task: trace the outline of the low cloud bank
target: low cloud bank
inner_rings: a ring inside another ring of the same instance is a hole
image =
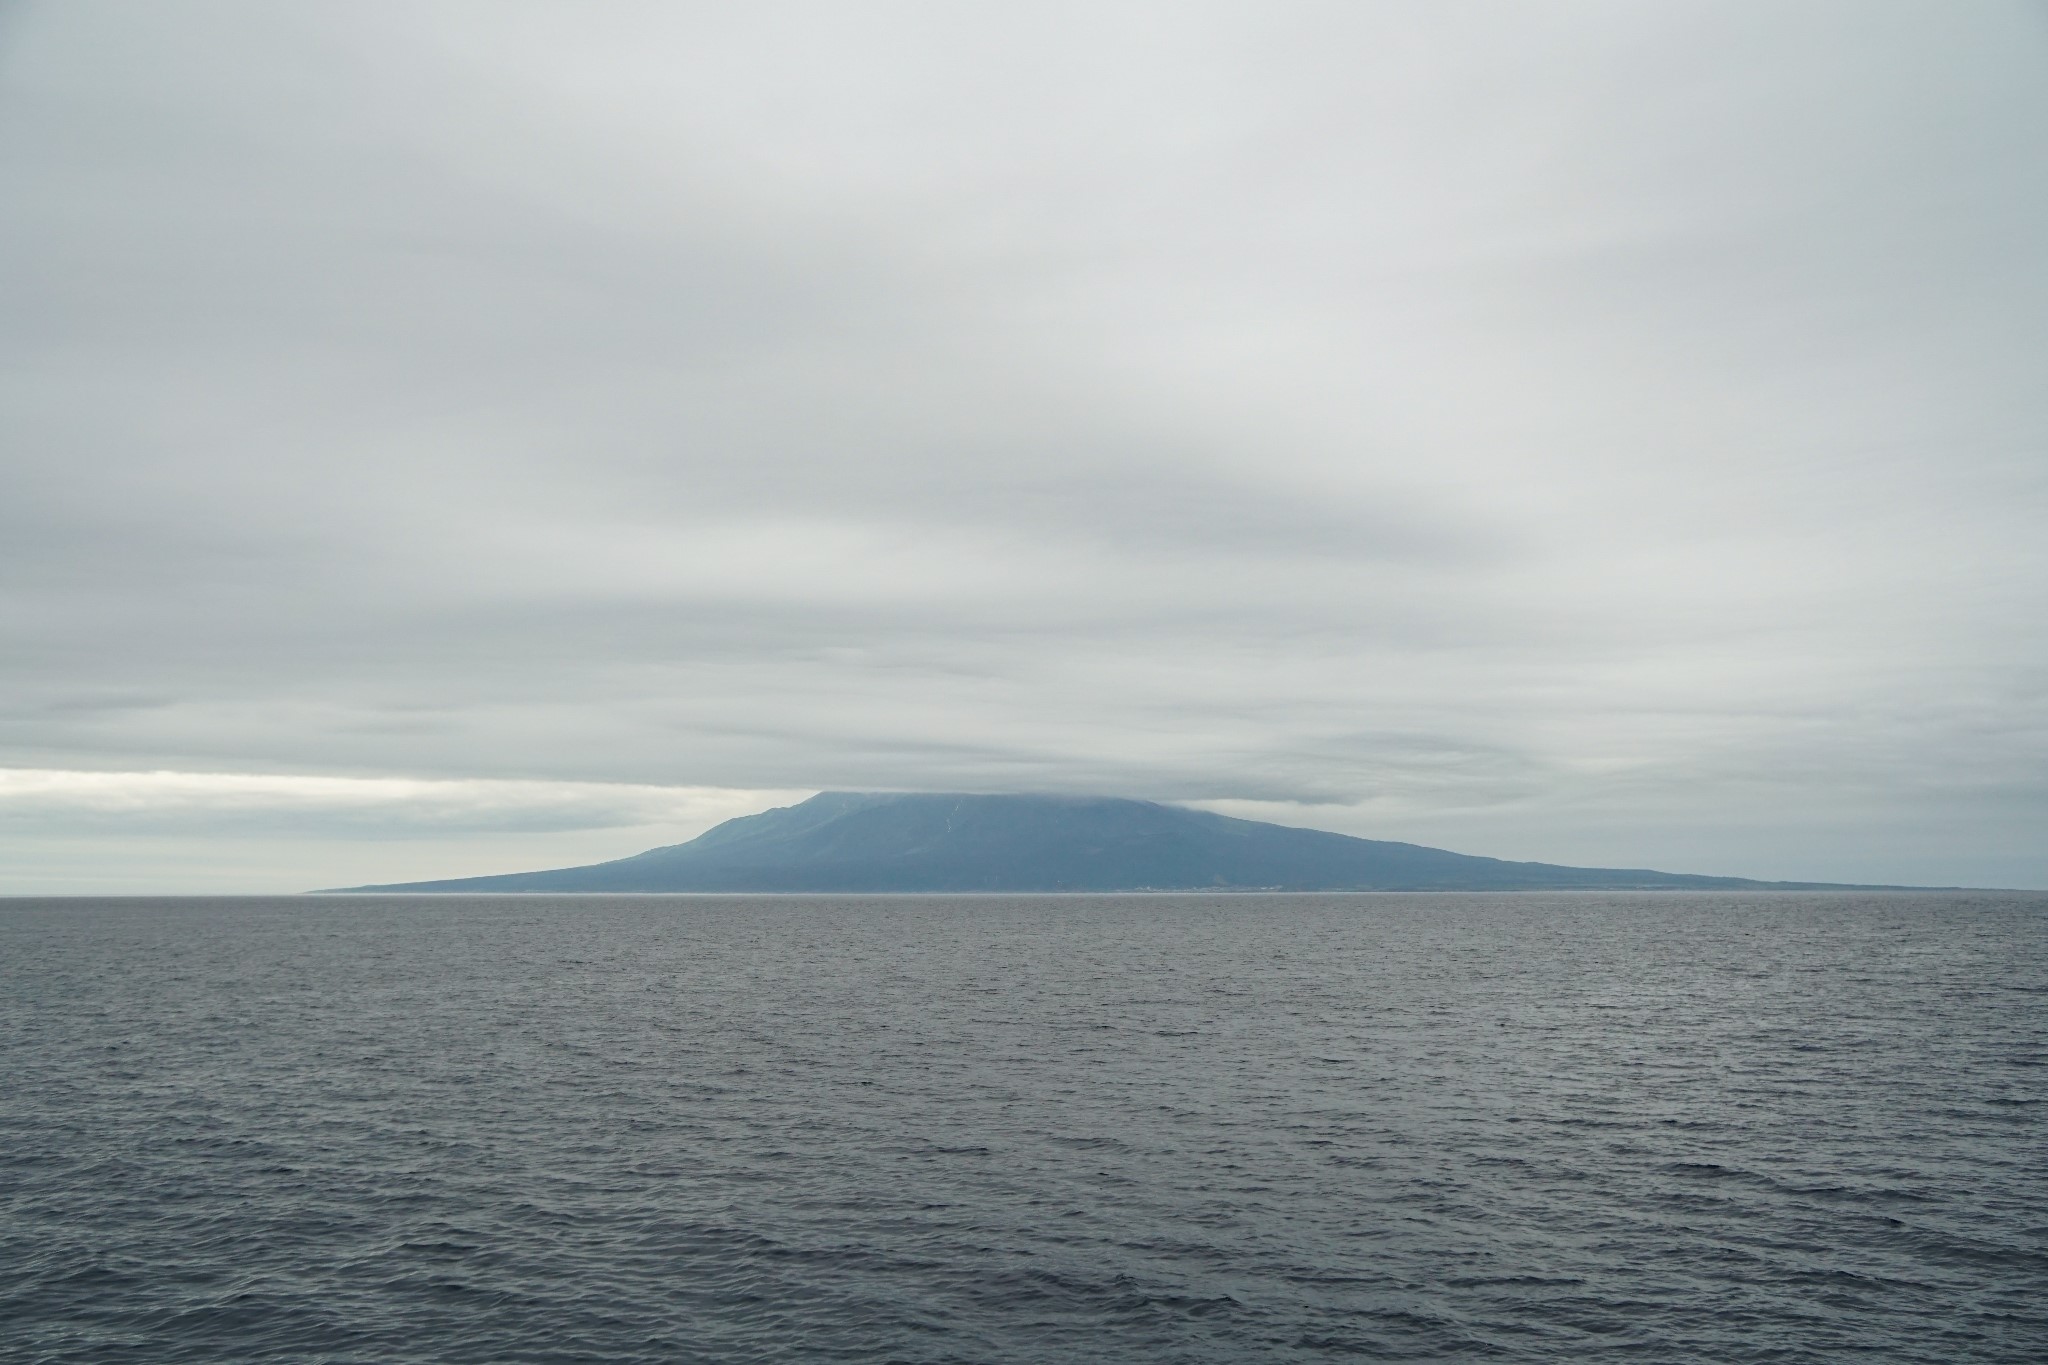
[[[255,833],[348,839],[663,828],[678,842],[734,816],[800,800],[809,792],[585,782],[156,771],[104,772],[46,769],[0,769],[0,827],[58,834],[103,830],[151,833],[189,829],[210,836]]]

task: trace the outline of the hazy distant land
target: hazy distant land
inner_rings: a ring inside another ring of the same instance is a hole
[[[1830,883],[1759,881],[1745,878],[1515,862],[1242,819],[1140,800],[1034,795],[893,794],[827,792],[792,806],[727,821],[690,841],[594,865],[443,880],[338,888],[357,892],[786,892],[1086,892],[1203,889],[1333,891],[1644,889],[1786,890],[1857,889]]]

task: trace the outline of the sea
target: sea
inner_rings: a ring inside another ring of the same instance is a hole
[[[808,896],[322,897],[0,900],[0,1359],[9,1362],[479,1362],[2048,1361],[2048,893]]]

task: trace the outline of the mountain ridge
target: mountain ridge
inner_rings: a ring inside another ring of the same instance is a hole
[[[804,802],[729,820],[691,840],[615,860],[569,868],[328,889],[324,892],[490,893],[671,892],[775,893],[1074,892],[1233,890],[1339,891],[1879,889],[1835,883],[1763,881],[1745,878],[1510,861],[1238,818],[1148,801],[1093,796],[822,792]]]

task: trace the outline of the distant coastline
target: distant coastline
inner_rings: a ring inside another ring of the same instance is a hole
[[[440,880],[327,888],[313,894],[372,893],[451,894],[499,893],[952,894],[1586,891],[1908,891],[1934,888],[1752,879],[1638,869],[1592,868],[1503,860],[1242,819],[1142,800],[1030,794],[874,793],[825,792],[802,803],[724,822],[691,841],[593,865]]]

